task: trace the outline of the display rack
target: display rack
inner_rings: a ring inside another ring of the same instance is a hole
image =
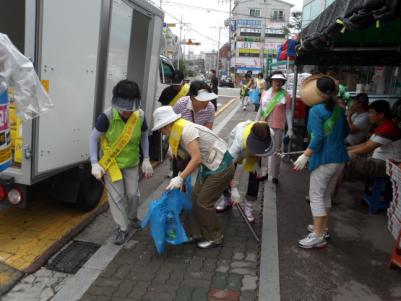
[[[392,192],[393,196],[391,204],[387,212],[388,218],[388,229],[396,240],[395,246],[392,251],[390,262],[390,266],[397,266],[401,268],[401,209],[401,170],[398,164],[400,164],[393,161],[387,160],[386,163],[386,172],[390,177],[392,184]]]

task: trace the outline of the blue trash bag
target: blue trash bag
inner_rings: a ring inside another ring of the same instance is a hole
[[[180,220],[180,213],[184,210],[189,211],[192,209],[191,198],[192,187],[191,186],[190,177],[188,177],[185,183],[186,191],[184,192],[177,189],[164,192],[160,198],[154,201],[149,205],[149,209],[147,214],[142,222],[141,227],[144,228],[149,225],[152,238],[153,238],[156,248],[159,254],[162,254],[164,250],[164,246],[166,242],[173,245],[178,245],[188,241],[188,237],[185,232],[185,230]]]
[[[257,88],[255,89],[253,89],[249,91],[249,99],[251,103],[255,105],[258,104],[259,104],[259,89]]]

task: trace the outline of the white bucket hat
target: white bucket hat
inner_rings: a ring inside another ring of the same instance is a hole
[[[153,121],[154,125],[152,131],[156,131],[173,122],[180,118],[181,118],[181,114],[176,114],[171,106],[164,106],[157,108],[153,113]]]
[[[270,80],[277,79],[285,81],[287,81],[287,78],[282,74],[276,73],[278,74],[273,74],[270,78]]]
[[[204,89],[200,89],[198,92],[198,93],[194,98],[199,101],[209,101],[218,98],[218,97],[219,96],[212,92],[208,92],[208,90]]]

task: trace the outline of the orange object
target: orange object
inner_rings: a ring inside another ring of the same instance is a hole
[[[401,236],[401,230],[396,241],[395,247],[393,249],[390,262],[390,266],[391,268],[394,264],[395,265],[401,268],[401,250],[400,246]]]

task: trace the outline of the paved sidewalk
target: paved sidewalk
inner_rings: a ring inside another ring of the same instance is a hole
[[[109,300],[117,301],[121,300],[156,300],[160,301],[169,300],[233,300],[257,300],[257,294],[259,274],[259,247],[236,209],[233,209],[219,215],[224,233],[224,246],[206,250],[199,249],[193,244],[187,244],[179,246],[167,246],[164,254],[158,255],[155,249],[153,241],[147,229],[137,231],[124,247],[109,264],[106,269],[96,280],[80,300],[94,300],[98,301]],[[248,118],[253,119],[254,113],[250,111],[246,112],[238,111],[220,133],[220,137],[228,137],[229,132],[234,125]],[[258,204],[256,210],[258,216],[254,226],[259,234],[261,226],[261,201],[263,197],[263,191],[260,191]],[[247,179],[247,174],[243,172],[240,187],[241,195],[245,194]],[[263,185],[259,188],[263,190]]]
[[[373,215],[368,213],[368,209],[361,199],[363,192],[363,182],[347,182],[343,183],[335,200],[329,224],[331,237],[326,248],[318,250],[305,250],[297,247],[297,241],[307,235],[306,226],[312,222],[309,204],[303,199],[308,192],[309,178],[309,171],[293,172],[290,165],[282,164],[280,183],[277,188],[277,209],[279,246],[281,301],[306,300],[336,300],[340,301],[401,300],[401,269],[389,269],[390,254],[395,242],[387,228],[387,216],[385,211]]]

